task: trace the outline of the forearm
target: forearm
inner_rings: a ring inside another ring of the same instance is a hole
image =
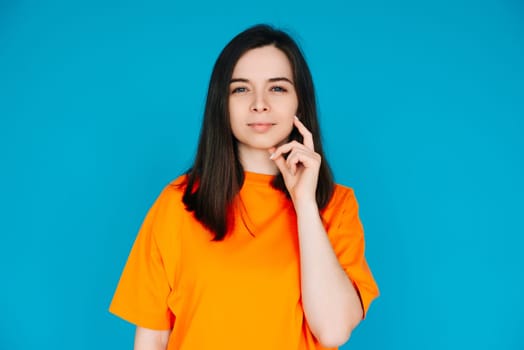
[[[135,337],[134,350],[163,350],[167,349],[170,332],[169,330],[154,330],[141,327],[136,327]]]
[[[340,265],[322,223],[317,205],[314,201],[295,203],[295,209],[297,214],[299,238],[301,269],[301,287],[303,307],[308,324],[312,332],[323,345],[330,347],[338,346],[346,342],[354,328],[362,318],[363,312],[358,294],[350,280]]]

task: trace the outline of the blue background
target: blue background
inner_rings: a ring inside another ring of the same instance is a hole
[[[257,22],[268,22],[289,30],[303,46],[315,79],[326,148],[337,180],[356,190],[366,231],[368,260],[382,292],[344,349],[524,349],[523,181],[524,177],[524,4],[518,0],[442,1],[383,1],[300,3],[192,2],[184,4],[164,1],[105,1],[0,1],[0,146],[1,152],[0,349],[132,349],[133,327],[106,311],[136,233],[146,212],[163,187],[190,165],[197,141],[208,80],[214,61],[222,48],[236,33]]]

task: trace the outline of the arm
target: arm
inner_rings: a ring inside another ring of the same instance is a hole
[[[363,316],[363,312],[359,296],[351,282],[339,263],[321,221],[316,202],[302,202],[294,205],[297,213],[301,268],[301,286],[303,307],[310,328],[319,341],[326,347],[336,347],[345,343],[349,338],[352,331],[358,324]]]
[[[153,330],[136,326],[134,350],[166,350],[170,333],[170,330]]]
[[[312,135],[299,120],[295,118],[295,125],[304,137],[304,145],[294,141],[281,146],[277,149],[271,149],[272,154],[270,158],[274,160],[282,175],[294,205],[297,217],[300,253],[302,301],[305,315],[310,329],[322,345],[328,347],[336,347],[346,342],[352,331],[358,324],[363,316],[363,311],[358,293],[338,261],[322,223],[315,195],[321,159],[319,154],[315,153]],[[289,153],[286,160],[281,155]]]

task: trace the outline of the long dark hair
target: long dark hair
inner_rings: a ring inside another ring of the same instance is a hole
[[[316,152],[322,157],[316,193],[316,200],[320,209],[324,208],[330,199],[334,188],[333,176],[323,152],[318,121],[314,87],[311,74],[303,55],[295,41],[286,33],[267,25],[256,25],[242,32],[230,41],[220,54],[214,66],[210,80],[198,148],[193,165],[187,173],[183,201],[189,211],[193,212],[196,219],[214,233],[214,240],[222,241],[233,225],[233,201],[244,183],[244,171],[239,159],[236,143],[230,124],[228,100],[230,82],[235,65],[243,54],[252,49],[272,45],[284,52],[291,63],[298,101],[297,114],[302,122],[312,133]],[[280,172],[272,181],[272,186],[289,196]],[[302,142],[302,137],[294,127],[289,139]]]

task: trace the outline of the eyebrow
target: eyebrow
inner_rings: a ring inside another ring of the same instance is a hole
[[[269,82],[272,82],[285,81],[293,85],[295,84],[289,79],[285,77],[275,77],[273,78],[268,79]],[[235,78],[230,80],[230,84],[238,82],[249,83],[249,80],[244,78]]]

